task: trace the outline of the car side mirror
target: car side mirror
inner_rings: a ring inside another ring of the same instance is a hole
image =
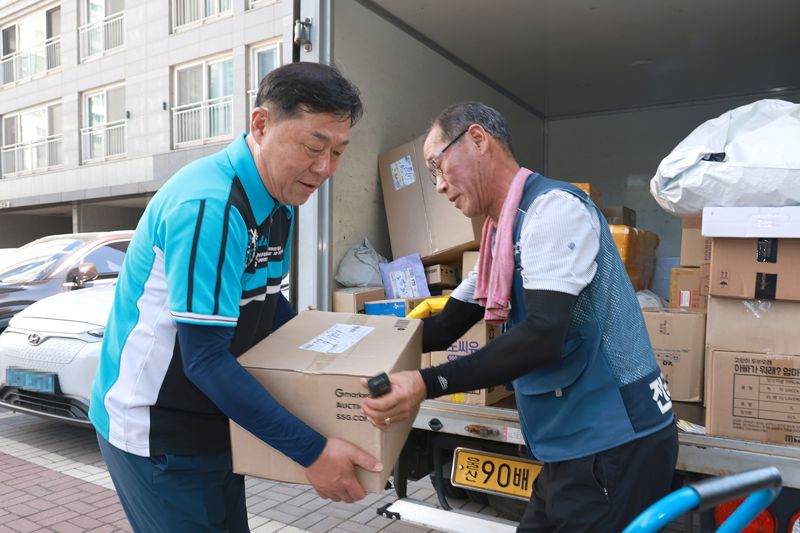
[[[96,267],[93,263],[81,263],[78,268],[78,272],[74,280],[75,288],[80,288],[84,287],[85,283],[92,281],[98,277],[98,273]]]

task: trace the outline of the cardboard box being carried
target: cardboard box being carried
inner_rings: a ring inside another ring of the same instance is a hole
[[[499,334],[498,326],[488,325],[482,319],[445,351],[431,352],[431,366],[437,366],[458,358],[468,356],[484,346]],[[501,385],[484,389],[452,394],[437,398],[438,400],[473,405],[490,405],[513,394],[513,392],[506,389],[505,385]]]
[[[670,283],[670,298],[669,302],[671,308],[683,308],[695,310],[705,310],[707,306],[709,287],[709,265],[707,264],[700,267],[677,267],[672,269]]]
[[[705,314],[679,309],[648,310],[643,313],[651,342],[660,367],[668,382],[672,399],[677,401],[694,402],[702,401],[705,342]]]
[[[379,300],[383,299],[385,294],[383,287],[349,287],[335,290],[333,294],[333,312],[364,313],[365,303],[369,301]]]
[[[751,238],[715,238],[713,242],[710,281],[710,295],[749,299],[782,300],[800,301],[800,238]]]
[[[707,434],[783,445],[800,445],[800,355],[775,355],[732,351],[710,350],[708,372],[710,376],[707,394],[706,426]]]
[[[680,265],[686,267],[699,267],[710,262],[712,242],[710,238],[704,237],[701,230],[702,224],[702,215],[682,217],[681,234]]]
[[[366,491],[381,493],[411,429],[413,417],[404,422],[394,423],[384,432],[372,426],[361,411],[360,402],[367,395],[360,383],[361,377],[370,377],[381,372],[392,372],[417,369],[420,363],[422,328],[419,320],[306,310],[237,359],[270,393],[283,406],[322,435],[347,439],[381,461],[385,467],[382,473],[369,473],[357,467],[355,475]],[[233,469],[237,473],[292,483],[307,483],[303,468],[231,421]]]
[[[393,257],[397,258],[419,252],[425,265],[451,262],[459,259],[463,250],[478,249],[483,218],[468,219],[445,196],[436,192],[432,177],[426,166],[423,153],[424,136],[381,154],[378,162]]]

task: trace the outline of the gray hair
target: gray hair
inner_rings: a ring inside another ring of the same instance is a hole
[[[431,127],[438,126],[447,140],[451,140],[475,123],[479,125],[506,148],[509,153],[513,154],[511,135],[507,123],[502,114],[488,105],[475,101],[468,101],[454,104],[447,107],[434,120]]]

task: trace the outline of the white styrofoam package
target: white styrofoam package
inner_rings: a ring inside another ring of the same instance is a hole
[[[651,194],[664,210],[677,215],[691,215],[700,213],[706,206],[777,206],[800,205],[800,104],[767,98],[732,110],[699,126],[664,158],[650,184]]]
[[[782,207],[707,207],[703,209],[702,233],[703,237],[758,238],[800,238],[800,206],[786,206]]]

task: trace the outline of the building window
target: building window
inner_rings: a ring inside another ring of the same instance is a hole
[[[231,0],[172,0],[172,12],[173,32],[188,27],[202,23],[213,18],[230,15],[232,11],[232,4]]]
[[[267,44],[255,45],[251,48],[250,61],[250,89],[248,92],[249,111],[248,116],[248,126],[249,124],[249,114],[254,109],[260,81],[270,72],[281,65],[280,42],[274,42]]]
[[[80,61],[83,62],[100,57],[108,53],[123,48],[125,43],[124,26],[124,0],[81,0],[81,16],[82,24],[79,29],[79,45]]]
[[[275,4],[280,0],[248,0],[248,8],[251,9],[267,5]]]
[[[173,131],[175,148],[184,146],[232,137],[233,95],[233,66],[231,57],[203,61],[175,68],[175,101],[177,105],[173,109]]]
[[[62,112],[60,103],[49,104],[5,115],[2,120],[3,141],[1,155],[3,177],[11,177],[20,175],[47,171],[62,164]]]
[[[26,81],[61,66],[60,7],[53,8],[35,13],[2,28],[2,37],[0,41],[0,82],[4,85]]]
[[[81,132],[82,163],[89,163],[124,156],[126,152],[126,127],[127,123],[125,107],[125,85],[117,85],[85,93],[83,97],[83,125]]]

